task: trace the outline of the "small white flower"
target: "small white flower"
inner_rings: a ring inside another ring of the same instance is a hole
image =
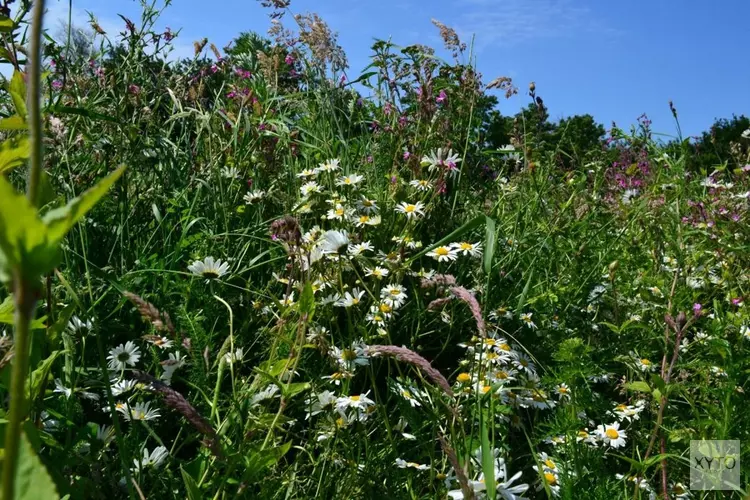
[[[110,350],[107,358],[108,360],[108,368],[111,370],[123,371],[127,366],[135,366],[138,362],[140,358],[140,350],[131,340]]]
[[[267,192],[260,190],[255,190],[253,191],[249,191],[242,197],[246,204],[254,204],[262,200],[265,196]]]
[[[230,265],[220,259],[213,260],[215,259],[210,256],[201,261],[195,261],[188,266],[188,270],[194,275],[203,277],[207,280],[217,279],[227,274]]]
[[[221,172],[222,176],[228,179],[234,180],[239,178],[240,174],[239,170],[235,167],[231,166],[225,166],[222,170]]]
[[[301,194],[305,198],[309,196],[313,193],[322,193],[322,188],[318,183],[314,181],[310,181],[302,185],[300,189]]]
[[[380,293],[382,301],[393,308],[398,308],[403,304],[407,297],[405,292],[406,288],[398,284],[392,284],[384,287]]]
[[[323,254],[336,254],[341,253],[342,249],[346,249],[350,241],[348,235],[347,231],[343,230],[339,231],[334,230],[330,230],[323,233],[322,240],[320,244],[320,247]]]
[[[320,164],[317,170],[323,172],[332,172],[340,169],[340,159],[330,159],[325,162]]]
[[[604,444],[608,445],[613,448],[618,448],[624,446],[626,443],[627,433],[619,428],[620,424],[619,422],[615,422],[610,425],[598,425],[596,432],[597,434]]]
[[[228,364],[241,363],[244,357],[244,351],[242,347],[236,348],[234,352],[228,352],[224,354],[223,358],[224,362]]]
[[[341,307],[347,308],[358,305],[364,295],[365,291],[355,288],[350,292],[346,290],[344,297],[338,300],[334,305]]]
[[[425,192],[431,190],[433,186],[429,180],[421,179],[416,179],[409,182],[409,185],[419,191]]]
[[[167,448],[163,446],[159,446],[149,453],[148,449],[144,448],[143,451],[143,455],[141,459],[134,459],[135,470],[142,470],[148,467],[151,467],[155,469],[159,468],[164,462],[169,455]]]
[[[347,251],[349,255],[353,257],[357,257],[362,255],[366,252],[375,250],[373,246],[369,241],[364,241],[366,242],[355,244],[349,244]]]
[[[413,203],[401,202],[396,208],[396,212],[406,215],[409,220],[420,217],[420,216],[424,216],[424,205],[420,202]]]
[[[93,326],[92,320],[81,321],[80,317],[73,315],[67,325],[66,329],[69,333],[74,334],[79,332],[84,329],[90,331],[92,330]]]
[[[117,397],[134,389],[138,385],[137,381],[130,379],[124,379],[118,381],[111,385],[111,389],[113,396]]]
[[[355,186],[364,180],[364,176],[357,174],[352,174],[350,175],[341,177],[336,181],[336,185],[341,186]]]
[[[371,276],[377,279],[382,279],[388,275],[390,271],[386,268],[378,266],[371,269],[365,269],[365,276]]]
[[[444,246],[439,246],[428,252],[425,256],[431,257],[439,262],[448,262],[456,260],[458,256],[458,251],[451,247],[443,245]]]
[[[450,245],[455,251],[465,256],[480,257],[482,254],[481,243],[457,242]]]

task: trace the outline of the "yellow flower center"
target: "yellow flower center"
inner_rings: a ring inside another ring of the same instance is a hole
[[[557,484],[557,479],[555,475],[549,472],[545,472],[544,475],[545,480],[548,484],[553,486]]]
[[[362,215],[364,216],[360,216],[359,221],[361,223],[367,223],[370,219],[370,217],[366,215]]]
[[[585,438],[584,439],[589,437],[589,434],[585,431],[579,431],[578,433],[578,437],[583,438]]]
[[[469,373],[467,373],[463,372],[458,375],[457,378],[458,381],[463,383],[467,382],[471,380],[471,377]]]
[[[449,250],[445,247],[438,247],[435,252],[439,256],[446,256],[449,254]]]
[[[616,429],[610,428],[608,429],[607,429],[605,433],[608,438],[614,440],[618,439],[619,437],[619,433]]]
[[[461,250],[465,250],[466,251],[471,250],[473,249],[473,245],[469,243],[463,242],[459,244],[461,245],[460,246]]]
[[[502,350],[510,352],[511,351],[511,347],[506,343],[502,343],[504,344],[500,344],[498,347]]]
[[[543,462],[545,466],[551,469],[556,469],[556,465],[555,464],[551,459],[548,458]]]
[[[568,388],[564,387],[560,387],[558,390],[559,393],[565,394],[569,392]]]
[[[356,402],[360,401],[361,396],[359,395],[353,395],[355,396],[350,396],[350,400],[354,402]]]
[[[507,379],[508,377],[508,376],[507,372],[503,371],[499,371],[495,373],[495,377],[499,379]]]
[[[389,313],[392,311],[392,307],[387,304],[383,303],[384,304],[380,304],[379,308],[382,313]]]
[[[617,404],[616,410],[621,411],[625,410],[626,409],[626,405],[622,404],[618,405]]]
[[[336,209],[335,213],[339,216],[343,216],[344,214],[344,209],[340,207]]]
[[[491,386],[484,385],[481,390],[482,394],[485,394],[491,390]]]
[[[412,204],[408,204],[404,207],[404,211],[407,213],[411,213],[415,211],[416,209],[416,205]]]
[[[639,361],[644,365],[649,366],[651,365],[651,361],[645,358],[643,358]]]

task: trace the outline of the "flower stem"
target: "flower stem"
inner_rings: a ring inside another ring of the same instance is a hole
[[[2,478],[2,499],[14,499],[15,485],[15,478],[20,441],[21,425],[26,409],[25,398],[26,392],[25,386],[29,361],[30,325],[36,302],[36,291],[33,273],[16,266],[13,272],[15,302],[14,355],[12,371],[9,414],[5,443]],[[33,7],[30,43],[27,106],[29,131],[31,146],[29,168],[28,197],[34,207],[38,204],[42,162],[42,136],[40,100],[41,94],[41,41],[44,10],[44,0],[36,0]]]

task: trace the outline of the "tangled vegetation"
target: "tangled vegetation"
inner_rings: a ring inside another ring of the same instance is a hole
[[[14,72],[0,93],[0,331],[0,385],[5,467],[15,479],[16,498],[452,498],[701,498],[712,493],[688,490],[690,439],[750,439],[750,413],[744,411],[750,366],[750,315],[747,306],[750,259],[750,119],[719,120],[703,137],[655,140],[645,115],[629,130],[598,125],[590,115],[551,122],[538,88],[520,91],[508,77],[482,83],[471,54],[451,28],[434,20],[449,56],[445,61],[427,46],[375,42],[370,65],[358,77],[347,77],[347,57],[325,22],[314,14],[292,16],[288,1],[267,1],[272,20],[269,38],[246,32],[222,49],[198,40],[193,59],[169,62],[171,43],[178,32],[153,30],[163,6],[144,2],[142,20],[125,19],[122,33],[107,33],[96,23],[46,40],[41,61],[41,89],[33,78],[34,47],[25,49],[32,2],[25,0],[0,20],[1,58]],[[496,107],[505,98],[529,98],[529,106],[515,116],[503,116]],[[35,114],[42,123],[43,157],[36,152]]]

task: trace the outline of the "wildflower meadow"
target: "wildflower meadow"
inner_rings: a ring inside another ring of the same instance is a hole
[[[369,67],[353,75],[335,32],[316,14],[298,14],[288,0],[264,1],[270,15],[269,33],[239,33],[227,48],[198,39],[192,57],[176,59],[170,55],[180,30],[154,28],[170,2],[143,0],[141,19],[123,17],[119,32],[100,26],[93,12],[89,24],[58,34],[42,25],[45,1],[1,0],[0,5],[0,59],[5,67],[0,100],[0,421],[3,498],[372,499],[633,499],[748,498],[750,414],[747,410],[750,366],[750,210],[750,120],[742,115],[720,120],[700,137],[682,137],[677,106],[670,138],[655,134],[646,115],[625,128],[599,125],[590,115],[551,120],[538,85],[479,75],[471,47],[448,24],[432,21],[444,47],[400,46],[386,39],[373,42]],[[741,483],[722,491],[690,490],[692,440],[740,440]],[[529,103],[515,116],[498,112],[506,99]]]

